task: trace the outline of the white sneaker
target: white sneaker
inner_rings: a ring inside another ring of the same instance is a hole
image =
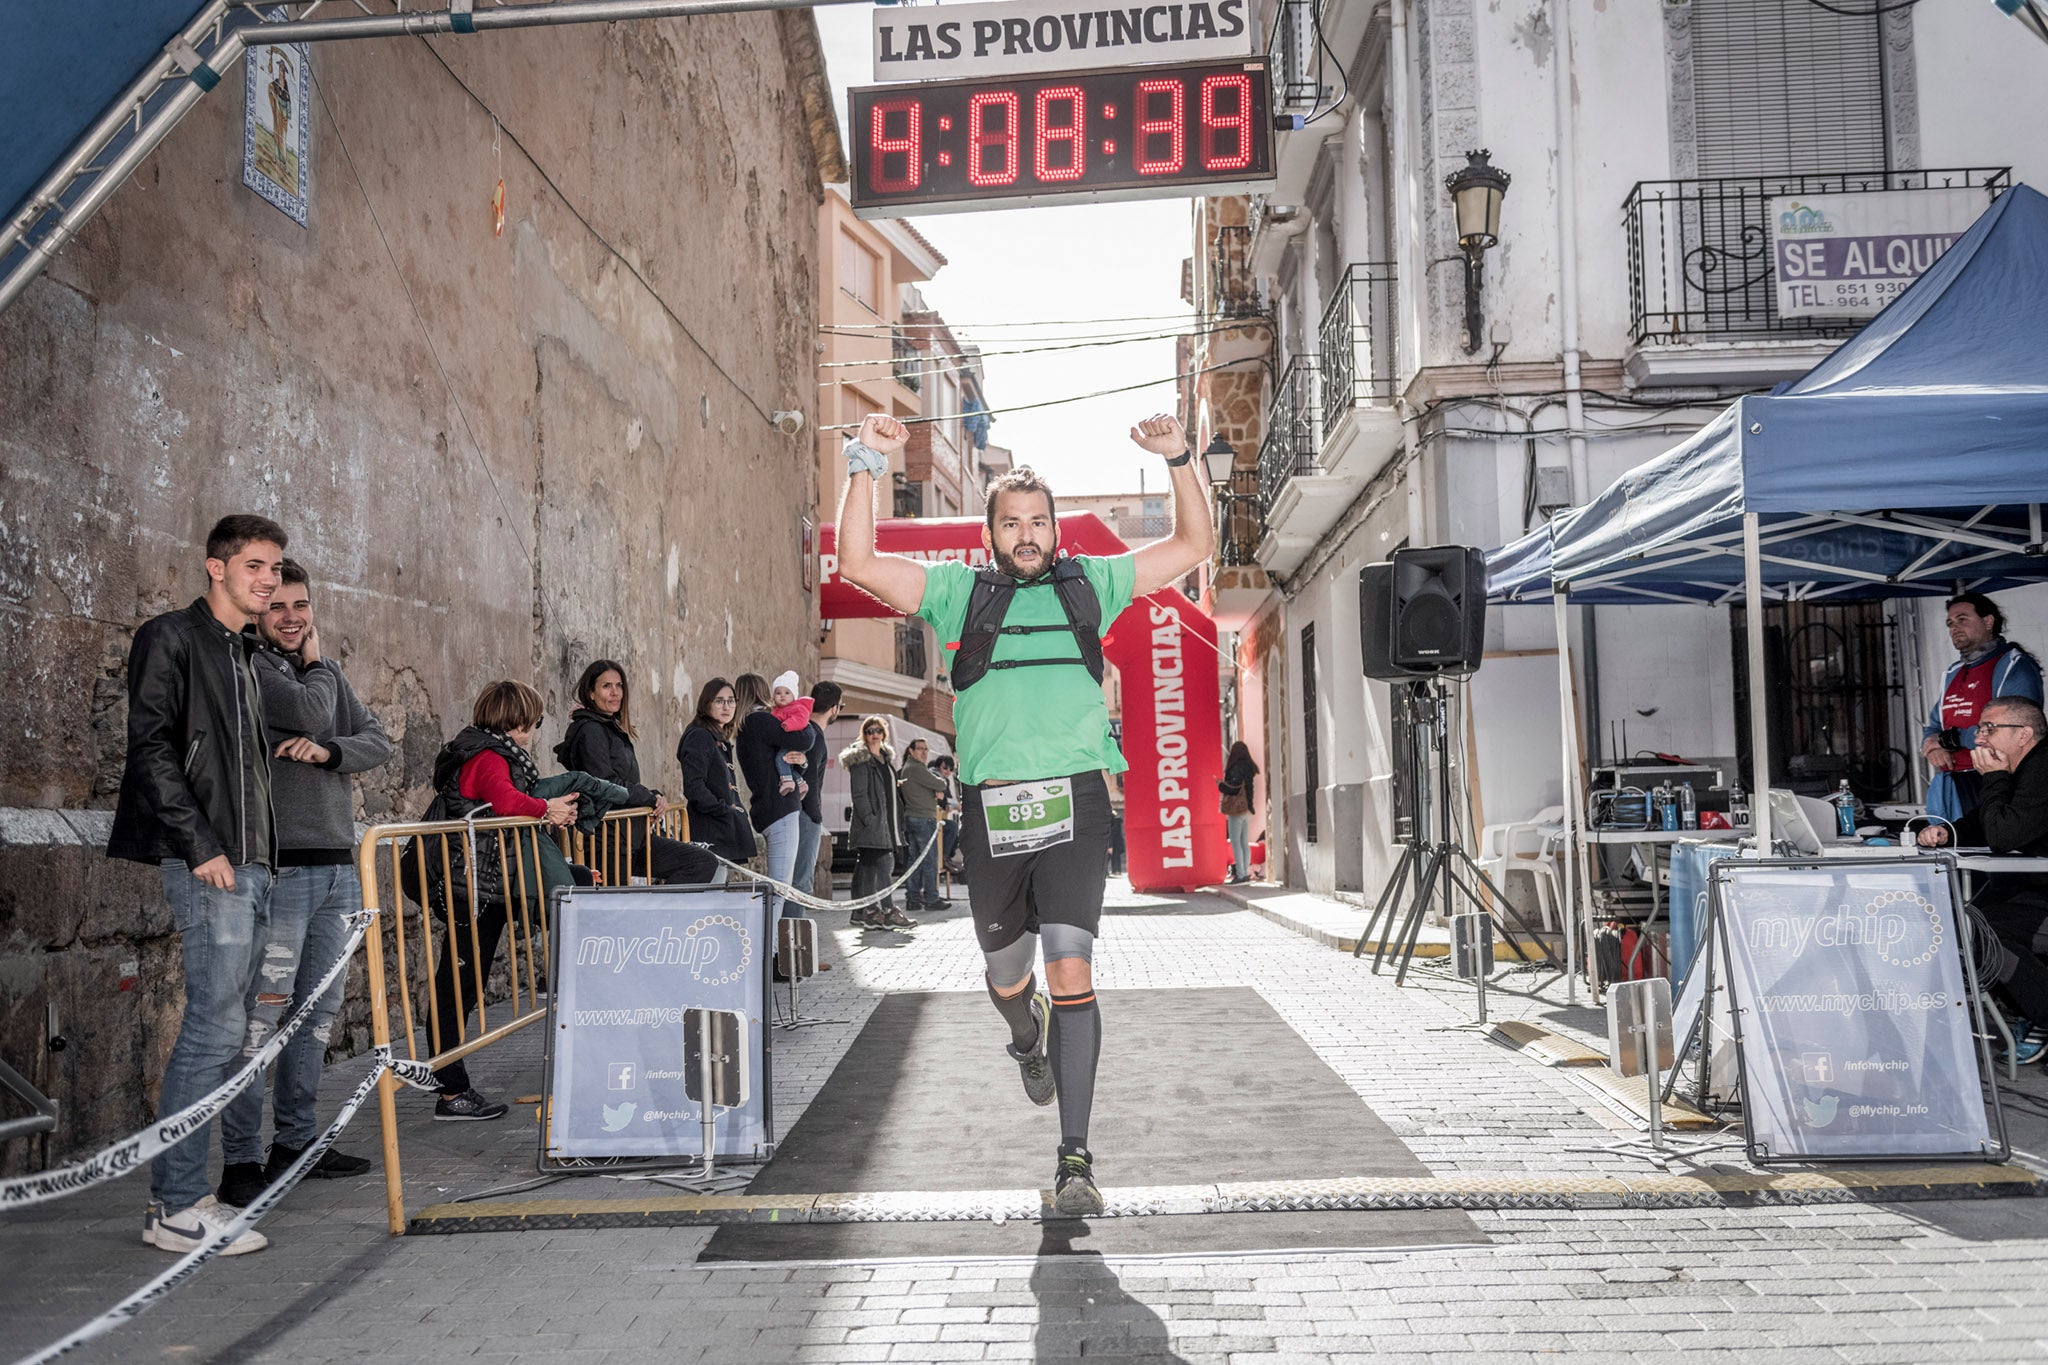
[[[208,1195],[192,1206],[174,1214],[163,1210],[160,1205],[152,1204],[146,1218],[144,1240],[163,1250],[182,1254],[194,1251],[235,1220],[237,1212],[221,1205],[214,1196]],[[260,1251],[268,1245],[268,1238],[252,1228],[244,1231],[225,1246],[219,1254],[231,1256]]]

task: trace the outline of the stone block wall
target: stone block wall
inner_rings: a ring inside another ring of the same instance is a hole
[[[774,410],[813,411],[820,173],[839,161],[809,16],[757,14],[330,44],[313,49],[311,222],[304,230],[240,184],[242,91],[238,72],[197,107],[0,326],[0,809],[0,1054],[66,1102],[52,1158],[133,1129],[147,1118],[181,1003],[177,948],[154,871],[99,856],[125,753],[125,656],[136,625],[201,593],[205,530],[224,512],[255,511],[279,520],[308,571],[325,644],[397,743],[398,756],[359,781],[359,820],[408,819],[423,810],[433,756],[492,678],[530,680],[548,700],[539,756],[561,736],[576,673],[598,654],[627,664],[644,780],[675,790],[675,747],[702,680],[743,670],[815,672],[815,601],[803,585],[798,525],[813,509],[810,441],[775,431]],[[364,1039],[359,968],[337,1042]],[[35,1143],[0,1149],[0,1170],[40,1161]],[[55,1000],[67,1047],[45,1054],[45,1018]],[[493,190],[505,184],[504,232],[494,233]]]

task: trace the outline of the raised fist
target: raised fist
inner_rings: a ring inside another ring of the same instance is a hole
[[[888,414],[872,412],[863,421],[856,438],[863,444],[886,456],[902,450],[907,442],[909,433],[903,423]]]
[[[1130,430],[1130,438],[1143,449],[1170,458],[1180,455],[1188,449],[1187,436],[1177,417],[1165,414],[1158,414],[1142,420]]]

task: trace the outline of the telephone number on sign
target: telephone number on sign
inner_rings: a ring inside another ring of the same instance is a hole
[[[1779,310],[1786,314],[1820,311],[1849,312],[1875,312],[1906,291],[1912,282],[1908,280],[1884,280],[1880,281],[1779,282]]]

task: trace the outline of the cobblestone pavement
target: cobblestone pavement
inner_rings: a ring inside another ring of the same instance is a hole
[[[1053,1258],[810,1264],[697,1264],[708,1229],[593,1230],[392,1238],[384,1233],[381,1179],[303,1185],[266,1223],[271,1250],[210,1265],[166,1303],[77,1358],[269,1361],[911,1361],[1036,1360],[1486,1362],[1877,1362],[2048,1361],[2048,1203],[2025,1200],[1651,1212],[1474,1212],[1485,1246],[1199,1258]],[[1216,897],[1156,898],[1116,896],[1096,963],[1105,989],[1253,986],[1436,1172],[1647,1170],[1596,1149],[1627,1125],[1588,1087],[1468,1031],[1444,1031],[1472,1016],[1470,988],[1423,972],[1401,991],[1345,954]],[[171,1263],[139,1242],[142,1177],[0,1221],[0,1340],[11,1355],[78,1326]],[[915,935],[853,935],[828,913],[833,970],[807,983],[804,1012],[848,1021],[778,1036],[775,1076],[778,1127],[787,1131],[885,991],[980,988],[980,961],[963,915],[930,916]],[[417,1205],[530,1179],[535,1145],[531,1105],[498,1124],[431,1124],[423,1096],[401,1099],[408,1198]],[[1593,1036],[1602,1016],[1515,972],[1491,998],[1494,1017],[1531,1017]],[[538,1090],[537,1029],[471,1061],[480,1088],[508,1098]],[[2016,1146],[2048,1151],[2047,1086],[2037,1070],[2023,1081]],[[375,1117],[365,1113],[342,1145],[374,1153]],[[326,1089],[337,1099],[362,1072],[362,1060],[337,1066]],[[617,1182],[577,1181],[566,1192],[579,1198],[619,1192]],[[1126,1174],[1148,1184],[1172,1173]]]

